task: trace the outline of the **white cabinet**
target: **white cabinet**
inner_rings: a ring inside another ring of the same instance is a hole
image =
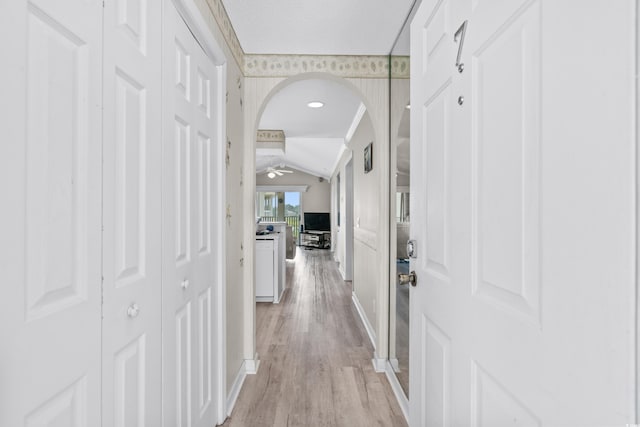
[[[277,283],[277,263],[273,261],[277,258],[274,249],[274,244],[276,241],[272,238],[267,239],[257,238],[255,247],[256,253],[256,265],[255,269],[256,279],[256,301],[261,302],[269,302],[273,301],[274,293],[274,283]]]
[[[268,302],[279,303],[280,299],[285,288],[285,277],[286,273],[285,264],[285,234],[273,234],[256,236],[255,259],[256,302]]]

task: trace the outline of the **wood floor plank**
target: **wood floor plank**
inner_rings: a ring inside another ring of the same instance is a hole
[[[295,261],[287,261],[287,290],[279,304],[258,303],[256,307],[257,350],[261,361],[258,373],[247,377],[231,417],[223,425],[227,427],[361,427],[377,426],[404,427],[406,423],[385,375],[374,372],[371,360],[373,349],[351,300],[351,283],[342,281],[330,252],[325,250],[298,250]]]

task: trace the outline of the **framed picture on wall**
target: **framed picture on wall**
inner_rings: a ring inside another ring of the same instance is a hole
[[[364,172],[367,173],[371,171],[373,166],[372,159],[372,142],[365,147],[364,152]]]

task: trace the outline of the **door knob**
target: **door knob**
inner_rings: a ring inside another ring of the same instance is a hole
[[[189,287],[190,283],[188,279],[186,279],[181,282],[181,287],[184,291],[185,290]]]
[[[134,318],[138,316],[140,311],[139,306],[135,303],[133,303],[133,304],[129,306],[127,310],[127,314],[130,318]]]
[[[412,271],[408,274],[401,274],[403,273],[398,274],[399,282],[400,280],[400,285],[404,285],[408,283],[415,287],[417,284],[417,276],[415,272],[416,271]]]

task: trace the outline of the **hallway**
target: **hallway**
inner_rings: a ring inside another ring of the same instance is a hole
[[[287,262],[287,289],[280,304],[259,303],[256,310],[257,346],[261,362],[258,373],[247,377],[232,414],[224,425],[229,427],[288,426],[407,426],[385,375],[374,372],[371,360],[373,349],[351,300],[351,284],[342,280],[328,250],[298,250],[295,262]]]

